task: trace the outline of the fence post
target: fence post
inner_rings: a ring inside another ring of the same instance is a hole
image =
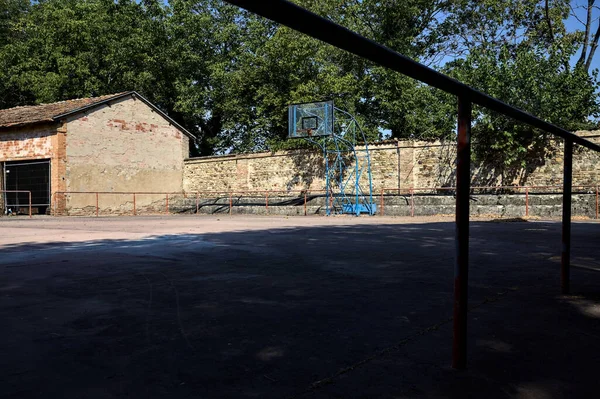
[[[100,216],[99,215],[99,194],[100,193],[96,192],[96,217]]]
[[[232,213],[232,192],[230,192],[229,195],[229,214],[231,217]]]
[[[410,188],[411,204],[411,217],[414,217],[414,189],[412,188]]]
[[[269,201],[268,203],[269,193],[267,189],[266,194],[266,211],[267,215],[269,213],[268,209]]]
[[[333,196],[334,194],[332,190],[328,191],[330,192],[329,199],[329,207],[331,211],[333,208]]]
[[[384,192],[384,188],[381,189],[380,204],[381,212],[381,216],[384,216],[384,197],[383,199]]]
[[[529,215],[529,187],[526,187],[525,202],[525,208],[526,206],[525,212],[525,216],[528,217]]]
[[[137,215],[136,202],[136,194],[134,191],[133,196],[133,215],[135,216]]]
[[[307,194],[305,190],[304,195],[304,216],[307,216]]]
[[[573,142],[570,140],[565,140],[564,145],[564,159],[563,182],[563,200],[562,223],[562,240],[561,263],[561,291],[564,296],[570,294],[570,267],[571,233],[571,214],[572,192],[572,162]]]
[[[199,208],[199,202],[198,195],[199,195],[197,191],[195,197],[196,209],[196,213],[198,216]]]
[[[166,213],[168,216],[169,212],[169,195],[167,192],[166,197]]]
[[[28,192],[29,196],[29,217],[31,220],[32,216],[32,196],[31,191]]]
[[[470,155],[471,114],[472,114],[470,99],[458,96],[458,121],[456,183],[456,253],[454,275],[454,306],[453,329],[453,358],[452,367],[456,369],[465,369],[467,361],[467,323],[468,301],[468,275],[469,235]]]

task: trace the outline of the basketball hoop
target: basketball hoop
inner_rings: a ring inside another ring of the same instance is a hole
[[[300,129],[296,130],[297,135],[299,136],[308,137],[312,137],[313,133],[313,129],[311,128],[307,128],[309,129]]]
[[[310,138],[330,136],[333,134],[334,118],[334,106],[333,101],[326,101],[297,104],[291,104],[288,108],[288,136],[291,138]]]

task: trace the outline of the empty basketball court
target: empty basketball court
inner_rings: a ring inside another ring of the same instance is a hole
[[[451,369],[453,274],[455,244],[452,218],[254,217],[175,216],[162,217],[0,219],[0,317],[4,323],[0,338],[0,396],[13,398],[50,397],[75,398],[157,397],[247,398],[328,397],[387,398],[444,397],[545,398],[594,397],[600,387],[596,373],[600,358],[600,259],[597,254],[600,224],[592,222],[573,222],[572,296],[560,296],[560,222],[471,222],[469,344],[469,370],[462,372]]]

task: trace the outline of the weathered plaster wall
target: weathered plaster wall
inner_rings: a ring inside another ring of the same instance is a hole
[[[66,191],[136,192],[182,192],[182,181],[183,161],[188,155],[188,137],[181,132],[140,100],[132,97],[127,97],[109,105],[105,105],[95,108],[88,112],[79,114],[66,121]],[[116,212],[128,212],[134,203],[130,195],[125,201],[123,196],[104,194],[100,207]],[[95,195],[71,194],[68,209],[95,207]],[[138,200],[138,206],[143,207],[155,201],[164,201],[164,195],[143,195]]]
[[[183,187],[185,191],[301,190],[305,189],[320,190],[324,188],[324,168],[321,154],[302,151],[220,156],[189,159],[185,162]],[[400,141],[369,147],[371,158],[373,187],[376,194],[383,188],[407,191],[411,188],[425,188],[455,186],[455,172],[456,152],[454,143],[411,141]],[[561,143],[556,143],[551,155],[541,164],[531,164],[514,174],[508,174],[494,168],[474,165],[472,171],[472,184],[476,186],[507,185],[562,185],[563,152]],[[600,183],[600,154],[578,148],[574,156],[573,185],[595,185]],[[599,132],[579,132],[590,140],[597,141]]]

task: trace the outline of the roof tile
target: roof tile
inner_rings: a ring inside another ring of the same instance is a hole
[[[52,122],[56,116],[71,112],[80,108],[89,106],[101,102],[105,101],[113,97],[118,97],[125,93],[118,93],[97,97],[76,99],[47,104],[43,104],[32,106],[22,106],[0,110],[0,127],[6,127],[21,126],[31,124],[46,122]]]

